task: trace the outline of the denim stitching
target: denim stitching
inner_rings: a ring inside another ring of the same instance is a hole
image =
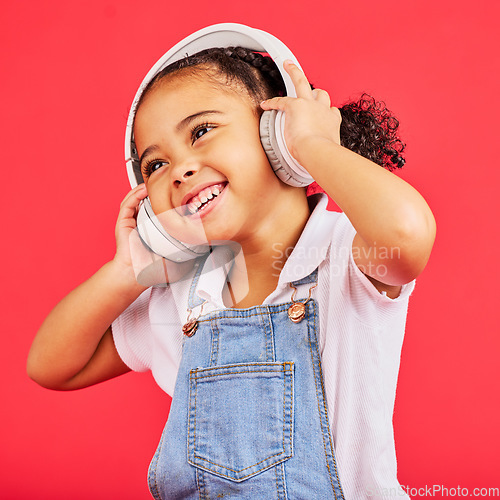
[[[192,416],[193,408],[191,404],[192,399],[191,392],[194,394],[194,410],[196,416],[197,400],[197,386],[191,375],[190,371],[190,394],[189,401],[188,424],[188,452],[187,454],[189,463],[190,459],[191,447],[193,451],[193,456],[195,456],[196,436],[196,417],[193,418],[193,430],[192,437],[190,432],[191,426],[191,420]]]
[[[278,500],[279,500],[279,493],[278,476],[278,472],[277,470],[278,466],[277,464],[274,468],[275,472],[275,476],[276,486]]]
[[[291,457],[283,457],[282,459],[278,460],[275,464],[271,464],[268,466],[251,473],[247,474],[247,475],[237,479],[237,480],[233,477],[218,471],[217,472],[212,469],[208,468],[208,466],[204,466],[197,464],[193,464],[194,466],[212,474],[222,477],[226,478],[234,482],[242,482],[248,478],[256,475],[264,471],[289,459]],[[231,470],[230,468],[226,470]],[[210,463],[212,462],[206,461]],[[216,465],[218,464],[213,464]]]
[[[211,322],[212,329],[211,355],[210,353],[210,366],[217,366],[218,357],[219,353],[219,346],[220,332],[216,321],[215,320]]]
[[[312,340],[311,338],[314,334],[314,342],[316,349],[316,353],[318,354],[317,348],[316,325],[316,312],[315,303],[311,301],[311,305],[309,309],[313,309],[313,319],[314,327],[311,334],[311,330],[308,326],[310,340],[309,341],[309,346],[314,374],[314,378],[317,394],[318,412],[319,414],[320,424],[322,428],[322,435],[324,447],[327,468],[329,473],[330,480],[335,498],[337,499],[335,488],[333,481],[332,475],[328,461],[328,456],[327,445],[325,441],[325,435],[323,427],[323,416],[320,405],[319,397],[320,395],[317,384],[317,378],[315,358],[312,349]],[[343,494],[340,483],[336,466],[336,462],[334,457],[328,420],[326,412],[326,421],[328,428],[328,435],[330,443],[330,449],[332,452],[332,456],[337,482],[343,499]],[[324,387],[322,377],[321,362],[319,362],[319,371],[321,387],[321,393],[323,397],[323,405],[326,406],[326,400],[324,396]]]
[[[195,468],[195,472],[197,487],[199,494],[199,500],[209,500],[205,485],[204,476],[203,472],[201,469]]]
[[[286,378],[284,375],[283,380],[284,385],[283,390],[283,423],[284,421],[282,440],[282,444],[283,454],[285,451],[285,427],[287,423],[286,418]]]
[[[194,424],[193,439],[193,456],[196,456],[196,441],[197,443],[196,436],[196,429],[197,417],[196,419],[197,411],[197,389],[198,387],[196,383],[196,378],[195,380],[194,386],[195,388],[194,392],[195,396],[194,406],[195,412]]]
[[[279,465],[277,465],[274,467],[275,471],[276,483],[277,499],[279,500],[281,499],[280,490],[280,486],[278,470]]]
[[[251,362],[235,363],[224,365],[220,365],[213,367],[201,368],[197,368],[190,370],[193,372],[220,370],[242,366],[242,365],[247,366],[260,366],[264,367],[268,366],[270,368],[279,368],[285,364],[290,362],[259,362]]]
[[[287,500],[286,480],[285,477],[285,464],[286,463],[282,462],[276,466],[276,470],[280,469],[280,473],[281,473],[279,477],[280,480],[279,485],[278,496],[278,500]],[[278,479],[278,475],[277,473],[277,477]]]
[[[233,368],[245,366],[259,366],[263,368],[268,368],[267,372],[270,371],[280,373],[284,365],[291,362],[250,362],[246,363],[245,362],[241,363],[236,363],[225,365],[218,365],[213,367],[201,368],[197,368],[190,370],[190,375],[195,375],[200,372],[219,370],[220,371],[224,370],[228,368]],[[205,375],[202,374],[198,376],[204,377]],[[233,373],[232,371],[227,373]]]
[[[285,376],[284,378],[284,383],[283,406],[283,419],[286,424],[291,436],[291,422],[287,422],[286,409],[286,404],[287,390],[286,383],[287,381]],[[276,477],[278,493],[278,499],[280,495],[279,492],[277,465],[276,467]],[[283,432],[283,452],[285,452],[285,426]],[[293,456],[293,449],[290,442],[290,452]],[[293,391],[293,382],[290,386],[290,391]],[[293,396],[290,400],[291,405],[293,401]],[[289,362],[288,364],[288,368],[291,368]],[[292,415],[293,413],[293,406],[291,410]],[[292,376],[292,373],[289,374]]]
[[[290,363],[290,368],[291,373],[290,380],[290,422],[288,427],[289,431],[290,449],[291,457],[293,457],[293,447],[294,445],[293,440],[294,418],[294,363]],[[285,500],[287,496],[286,489],[286,485],[284,464],[283,462],[282,467],[283,491],[284,496]]]
[[[270,456],[256,463],[246,467],[239,470],[234,470],[228,467],[222,466],[216,463],[202,457],[195,456],[195,458],[216,466],[216,467],[230,471],[236,473],[241,472],[256,466],[268,460],[278,456],[284,452],[280,452]],[[256,474],[256,473],[271,467],[276,464],[272,463],[251,473],[246,476],[243,476],[242,479]],[[285,456],[279,460],[283,461],[291,457]],[[210,470],[212,473],[216,471]],[[215,472],[218,474],[220,472]],[[229,477],[231,476],[226,476]]]
[[[194,438],[193,449],[194,459],[201,460],[223,469],[238,473],[261,464],[261,463],[285,453],[285,455],[281,461],[285,460],[293,456],[291,448],[289,454],[286,454],[285,448],[285,427],[289,423],[285,417],[285,397],[284,401],[283,440],[282,438],[283,447],[283,451],[270,456],[258,462],[237,471],[224,466],[222,466],[202,457],[198,456],[195,449],[196,441],[196,418],[194,418],[194,431],[193,429]],[[291,368],[294,363],[288,362],[284,362],[274,368],[283,368],[279,371],[273,370],[266,370],[234,372],[229,373],[246,373],[244,374],[272,372],[273,373],[283,374],[284,384],[284,391],[286,394],[286,390],[287,375],[293,381],[293,372]],[[224,373],[198,377],[196,376],[199,369],[194,369],[190,371],[190,380],[197,387],[196,381],[200,378],[214,377],[220,375],[224,375]],[[266,469],[271,467],[276,464],[271,464],[240,478],[242,480]],[[197,389],[194,389],[194,407],[196,413],[197,407]],[[210,470],[208,471],[231,479],[235,479],[218,471]],[[291,429],[289,429],[290,441],[292,436]],[[252,365],[261,365],[259,362]],[[294,383],[290,383],[291,389]],[[190,411],[189,416],[190,419],[191,412]],[[290,406],[293,404],[290,401]]]
[[[283,496],[283,500],[287,500],[288,499],[287,486],[286,479],[285,466],[284,461],[281,465],[282,471],[282,482]]]
[[[275,471],[275,478],[277,494],[278,500],[279,500],[279,492],[278,475],[278,470],[277,472],[278,465],[275,465],[274,469]]]
[[[291,453],[292,451],[292,447],[291,436],[292,438],[291,429],[291,420],[289,423],[287,420],[286,409],[287,407],[286,402],[288,390],[287,389],[287,379],[285,375],[284,378],[284,384],[283,407],[283,420],[287,427],[289,431],[289,445]],[[288,362],[284,363],[285,367],[284,375],[288,372],[290,373],[289,377],[293,380],[293,373],[291,369],[293,363]],[[285,454],[285,427],[283,430],[283,451]],[[289,404],[292,415],[293,413],[293,397],[292,397]],[[293,382],[290,385],[290,392],[293,396]]]
[[[261,321],[265,334],[266,356],[267,361],[275,362],[276,360],[274,340],[274,331],[273,326],[270,315],[268,310],[268,314],[266,316],[267,321],[264,321],[264,315],[261,316]]]
[[[336,500],[337,498],[328,460],[327,450],[322,422],[321,408],[320,407],[318,386],[317,386],[315,361],[314,356],[312,350],[312,342],[310,329],[308,327],[309,343],[309,347],[311,356],[312,366],[314,374],[314,381],[316,389],[317,397],[318,412],[320,421],[321,431],[324,447],[326,462],[327,467],[333,492]],[[314,313],[314,330],[315,332],[316,324],[316,316]],[[311,305],[308,312],[310,316]]]
[[[198,469],[195,469],[195,478],[198,494],[199,492],[199,500],[203,500],[202,493],[200,488],[199,479]]]
[[[265,373],[277,373],[278,375],[282,372],[277,372],[265,370],[256,370],[252,371],[240,371],[224,373],[215,374],[197,377],[192,377],[196,380],[200,380],[209,378],[226,376],[236,374],[244,374]]]
[[[294,421],[293,417],[294,413],[294,394],[293,389],[294,391],[293,376],[293,369],[294,365],[295,364],[291,363],[290,368],[291,373],[290,388],[290,417],[289,432],[290,436],[289,438],[290,442],[289,446],[290,446],[291,455],[293,456],[293,427]]]
[[[206,474],[204,470],[200,469],[199,470],[197,469],[199,471],[200,481],[201,479],[200,483],[202,484],[203,490],[203,500],[210,500],[209,494],[208,490],[206,486]]]
[[[317,359],[319,360],[319,373],[323,398],[324,416],[326,423],[332,456],[333,463],[338,486],[342,497],[344,497],[343,493],[342,488],[338,474],[337,466],[335,456],[334,448],[331,435],[329,422],[328,418],[327,405],[325,394],[324,381],[323,377],[321,360],[318,348],[316,323],[316,319],[317,315],[315,309],[314,314],[314,327],[315,347],[317,355]]]

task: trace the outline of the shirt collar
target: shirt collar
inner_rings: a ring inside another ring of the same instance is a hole
[[[328,198],[326,194],[319,193],[309,197],[308,199],[312,212],[298,241],[286,262],[281,272],[279,279],[279,285],[294,282],[302,279],[311,274],[325,259],[331,242],[331,234],[330,219],[325,216],[327,212]]]
[[[201,260],[202,271],[196,273],[199,277],[198,283],[194,285],[196,288],[196,296],[201,299],[210,301],[223,309],[222,290],[232,266],[234,259],[233,253],[227,246],[216,246],[204,262]],[[195,303],[199,303],[194,297],[191,301]],[[191,290],[190,298],[195,291]],[[193,283],[190,286],[193,287]]]

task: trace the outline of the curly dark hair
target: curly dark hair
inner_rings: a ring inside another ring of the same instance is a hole
[[[136,110],[145,97],[164,77],[178,71],[199,66],[205,66],[214,70],[214,77],[220,79],[220,75],[225,75],[229,82],[239,82],[257,102],[273,97],[286,95],[286,89],[279,70],[270,56],[243,47],[230,47],[228,48],[210,48],[184,58],[171,64],[158,73],[145,89],[137,105]],[[340,107],[342,119],[340,130],[341,145],[392,171],[403,166],[406,162],[402,155],[405,145],[398,136],[399,122],[387,108],[384,102],[376,100],[364,92],[357,102],[349,102]]]
[[[405,160],[401,155],[405,147],[398,135],[399,122],[387,108],[383,101],[378,101],[364,92],[358,101],[345,104],[340,108],[342,119],[340,134],[342,145],[351,150],[390,170],[403,167]]]

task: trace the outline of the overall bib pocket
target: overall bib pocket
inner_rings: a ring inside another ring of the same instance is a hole
[[[214,474],[239,483],[293,456],[293,362],[265,362],[263,363],[245,363],[193,369],[189,375],[188,445],[188,462],[192,465]]]

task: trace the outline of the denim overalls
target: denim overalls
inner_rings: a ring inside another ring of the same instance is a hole
[[[149,488],[155,499],[213,499],[222,498],[246,500],[344,499],[340,483],[329,426],[318,341],[318,312],[316,302],[311,298],[305,304],[305,317],[297,323],[291,321],[287,310],[293,303],[257,306],[246,309],[226,309],[200,316],[192,338],[186,336],[169,417],[149,470]],[[195,293],[202,266],[199,267],[190,286],[189,308],[194,309],[203,303]],[[297,286],[317,283],[317,270],[303,279],[292,284]]]

